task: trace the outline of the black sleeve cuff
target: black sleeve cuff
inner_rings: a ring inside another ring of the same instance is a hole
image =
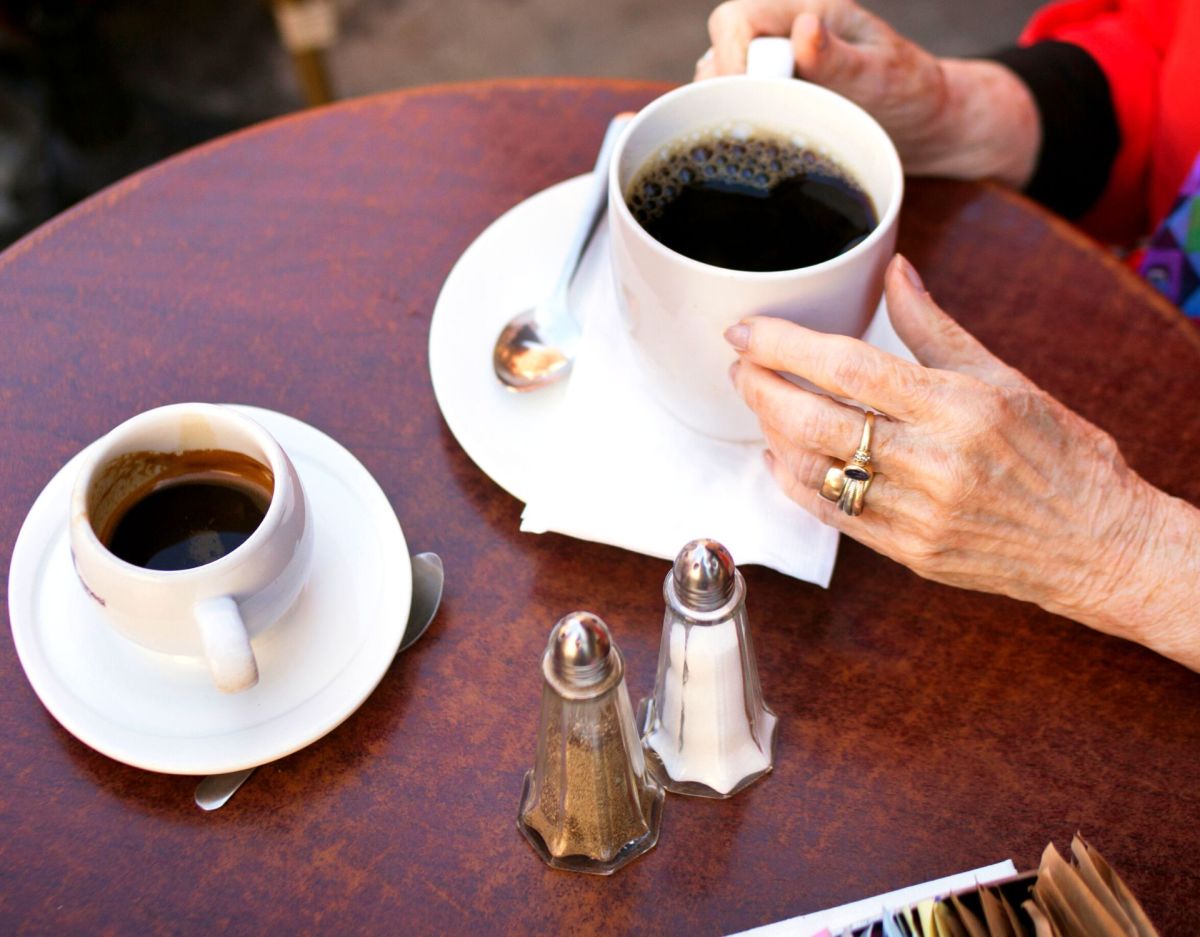
[[[1030,46],[1009,48],[988,57],[1009,68],[1028,86],[1037,105],[1041,121],[1042,144],[1034,174],[1025,193],[1066,217],[1076,218],[1084,214],[1102,195],[1120,146],[1120,132],[1107,78],[1093,58],[1083,48],[1066,42],[1042,41]]]

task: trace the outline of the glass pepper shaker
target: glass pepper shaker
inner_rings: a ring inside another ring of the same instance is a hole
[[[543,683],[539,737],[534,768],[525,775],[517,826],[545,862],[556,868],[606,875],[653,847],[657,841],[665,791],[647,770],[624,677],[623,658],[602,619],[587,612],[575,612],[562,618],[552,629],[542,663]]]
[[[657,778],[672,792],[715,798],[730,797],[770,771],[773,766],[777,717],[764,703],[745,611],[745,582],[727,549],[714,540],[692,540],[679,553],[663,584],[666,607],[654,695],[640,703],[638,718],[648,765]]]

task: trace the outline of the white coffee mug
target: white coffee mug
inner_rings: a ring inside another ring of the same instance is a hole
[[[277,621],[295,602],[307,580],[313,552],[312,516],[295,468],[275,439],[256,422],[223,405],[182,403],[146,411],[121,424],[88,449],[71,494],[70,541],[77,576],[105,619],[124,637],[154,651],[205,659],[216,687],[225,693],[247,689],[257,682],[259,669],[249,640]],[[271,470],[273,488],[263,519],[243,543],[212,562],[188,569],[164,571],[143,568],[119,558],[102,543],[96,531],[105,531],[132,493],[154,487],[156,459],[139,453],[178,454],[201,450],[223,450],[245,455]]]
[[[618,142],[609,173],[608,214],[613,271],[620,310],[637,359],[655,397],[680,421],[707,435],[741,442],[762,438],[756,418],[732,388],[726,373],[736,354],[723,339],[724,330],[746,316],[758,314],[782,317],[821,331],[859,336],[866,330],[881,297],[884,271],[894,250],[903,183],[901,163],[893,143],[876,121],[856,104],[822,87],[794,79],[748,75],[709,79],[680,87],[651,102],[633,119]],[[866,238],[842,254],[812,266],[783,271],[755,272],[722,268],[691,259],[659,243],[637,221],[626,202],[626,192],[636,172],[659,153],[695,134],[726,133],[742,135],[756,130],[780,135],[841,165],[863,188],[875,207],[879,222]]]

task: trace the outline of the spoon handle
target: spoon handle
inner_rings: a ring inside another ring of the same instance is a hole
[[[444,583],[444,570],[442,561],[436,553],[424,552],[412,556],[413,586],[409,617],[404,637],[397,651],[398,654],[411,646],[428,628],[440,605]],[[227,773],[208,776],[201,780],[196,787],[194,797],[197,805],[207,811],[217,810],[225,804],[256,769],[252,767]]]
[[[253,767],[228,773],[209,776],[202,780],[198,785],[195,792],[195,800],[197,805],[206,811],[210,811],[218,809],[225,804],[256,769]]]
[[[611,120],[606,131],[592,174],[592,183],[588,199],[573,237],[554,291],[554,295],[565,294],[579,265],[580,259],[594,232],[603,213],[608,183],[608,168],[619,136],[634,115],[629,112],[622,112]]]

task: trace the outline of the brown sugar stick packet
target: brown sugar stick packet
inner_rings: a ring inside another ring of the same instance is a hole
[[[1140,904],[1121,878],[1112,870],[1098,852],[1077,833],[1072,841],[1071,848],[1081,876],[1095,894],[1101,897],[1109,911],[1125,926],[1127,934],[1138,937],[1158,937],[1158,933],[1144,912]]]
[[[1030,890],[1036,904],[1051,923],[1058,937],[1090,937],[1083,924],[1060,890],[1057,884],[1046,870],[1047,864],[1044,852],[1037,880]],[[1096,931],[1094,937],[1112,937],[1107,931]],[[1051,843],[1046,850],[1053,848]]]
[[[997,893],[1002,903],[1003,910],[1008,918],[1014,934],[1018,937],[1025,937],[1026,933],[1026,929],[1023,923],[1020,919],[1016,908],[1008,901],[1007,897],[998,891]]]
[[[957,895],[950,895],[950,901],[960,922],[969,937],[990,937],[988,930],[971,911],[962,904]]]
[[[988,886],[981,886],[978,890],[988,932],[991,937],[1024,937],[1023,930],[1017,922],[1015,914],[1008,906],[1002,896],[998,897]]]
[[[1079,872],[1062,858],[1051,842],[1044,850],[1036,882],[1031,889],[1039,906],[1063,933],[1063,937],[1137,937],[1136,932],[1130,930],[1108,910],[1104,901],[1093,892]]]
[[[1033,900],[1028,900],[1023,903],[1022,907],[1030,918],[1034,925],[1036,937],[1063,937],[1059,933]]]

